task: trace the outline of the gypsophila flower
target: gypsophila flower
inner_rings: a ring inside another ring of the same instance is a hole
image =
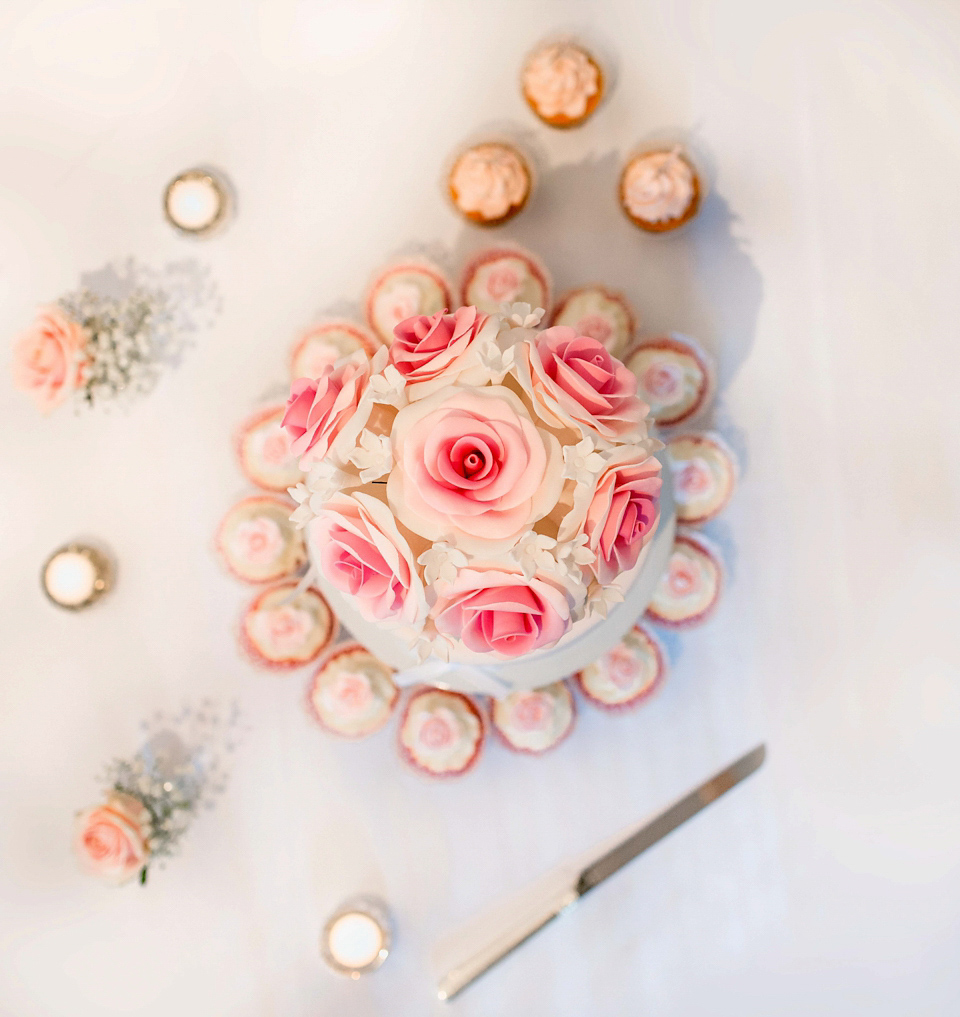
[[[545,314],[544,308],[533,309],[529,303],[521,302],[501,304],[501,315],[505,322],[512,326],[526,328],[537,328]]]
[[[556,540],[548,536],[529,531],[520,538],[510,553],[512,558],[516,561],[527,579],[532,579],[538,571],[552,572],[556,569],[557,561],[552,551],[556,548]]]
[[[591,437],[587,436],[574,446],[568,445],[563,448],[564,468],[563,476],[573,480],[579,484],[592,484],[596,475],[604,469],[606,462],[604,455],[598,451]]]
[[[467,562],[467,557],[465,553],[455,547],[446,540],[439,540],[417,558],[417,563],[424,567],[424,579],[429,584],[433,584],[440,580],[449,583],[455,582],[458,570],[466,566]]]
[[[393,456],[389,434],[377,435],[365,428],[358,437],[358,445],[347,458],[359,469],[359,480],[365,484],[376,480],[390,471],[393,465]]]

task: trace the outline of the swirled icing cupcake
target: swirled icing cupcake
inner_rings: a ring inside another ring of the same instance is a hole
[[[627,301],[623,296],[598,285],[572,290],[561,297],[553,314],[551,324],[569,326],[575,329],[578,335],[588,336],[599,341],[615,356],[621,356],[632,340],[635,327],[635,317]]]
[[[650,408],[650,415],[663,427],[671,426],[690,420],[706,407],[712,394],[714,373],[711,361],[700,347],[688,338],[675,334],[671,336],[645,340],[627,356],[626,363],[638,380],[638,395]]]
[[[221,521],[216,538],[216,545],[221,558],[228,569],[236,578],[249,583],[262,583],[275,581],[293,573],[306,561],[306,551],[303,538],[289,518],[295,507],[293,503],[275,496],[259,495],[245,498],[230,509]]]
[[[349,738],[361,738],[380,730],[387,722],[396,704],[399,693],[393,679],[393,670],[379,660],[357,642],[350,642],[334,648],[318,668],[310,683],[307,700],[309,710],[322,727],[335,734]]]
[[[577,673],[576,680],[584,696],[593,704],[608,710],[622,710],[630,708],[645,700],[659,687],[666,673],[666,656],[658,641],[646,627],[639,623],[624,637],[623,641],[598,660]]]
[[[594,111],[603,97],[604,79],[602,69],[586,49],[569,41],[544,46],[533,53],[525,64],[521,77],[523,95],[529,106],[538,117],[550,126],[562,128],[581,125]]]
[[[575,705],[570,689],[565,681],[559,681],[536,690],[514,692],[502,700],[493,700],[491,706],[491,718],[494,729],[503,742],[514,751],[532,754],[540,754],[558,745],[572,730],[575,718]]]
[[[361,349],[371,358],[381,344],[365,327],[343,319],[321,323],[309,328],[291,348],[291,380],[302,378],[318,378],[325,367]]]
[[[690,626],[705,620],[716,607],[722,587],[723,571],[719,552],[701,536],[684,533],[677,535],[668,565],[659,582],[647,610],[647,615],[652,621],[665,626],[679,628]]]
[[[532,190],[532,177],[528,164],[520,152],[512,146],[493,142],[476,145],[466,150],[456,160],[449,175],[448,187],[451,198],[458,211],[468,220],[483,225],[496,225],[506,221],[518,213],[526,203]]]
[[[399,742],[401,756],[414,767],[432,776],[447,777],[463,774],[474,765],[479,756],[485,735],[482,715],[473,701],[463,694],[431,688],[426,688],[416,693],[408,702],[400,725]]]
[[[441,270],[424,259],[393,264],[379,273],[368,289],[365,301],[365,309],[367,320],[377,337],[385,344],[393,343],[395,325],[408,318],[419,315],[430,315],[453,307],[451,287]]]
[[[293,596],[297,583],[286,582],[260,592],[245,611],[241,620],[240,635],[241,645],[250,659],[262,666],[273,669],[286,670],[306,665],[316,660],[334,639],[337,626],[336,619],[319,591],[309,588]]]
[[[237,435],[237,453],[240,466],[245,476],[255,485],[269,491],[283,492],[301,482],[304,476],[298,465],[297,457],[291,453],[291,437],[280,425],[285,411],[285,404],[267,406],[255,412],[240,425]]]
[[[463,305],[472,305],[486,313],[497,313],[503,303],[526,302],[533,308],[542,308],[549,313],[551,286],[546,268],[531,254],[518,248],[508,247],[483,249],[473,256],[464,268],[461,279],[461,300]]]
[[[691,525],[703,524],[716,516],[726,507],[733,492],[736,480],[737,469],[735,455],[718,435],[711,433],[687,433],[671,439],[667,445],[672,472],[678,522]]]
[[[672,149],[649,152],[636,156],[627,163],[621,176],[619,187],[620,202],[627,216],[639,227],[649,232],[660,233],[678,228],[691,219],[698,210],[701,198],[701,183],[694,165],[678,146]]]

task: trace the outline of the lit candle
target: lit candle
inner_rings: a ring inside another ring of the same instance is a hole
[[[321,940],[321,952],[327,963],[336,971],[356,979],[362,974],[376,970],[388,956],[390,944],[389,918],[383,904],[371,898],[363,897],[346,902],[326,923]]]
[[[209,234],[225,219],[228,203],[228,191],[224,182],[208,170],[195,169],[184,172],[171,181],[166,190],[164,200],[165,213],[169,222],[182,232],[197,236]]]
[[[111,585],[112,571],[109,559],[102,552],[88,546],[71,544],[57,550],[45,563],[42,574],[42,585],[49,599],[58,606],[71,610],[78,610],[90,606],[107,592]]]

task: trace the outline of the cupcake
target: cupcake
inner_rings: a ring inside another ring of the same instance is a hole
[[[668,627],[679,628],[690,626],[705,620],[717,605],[722,585],[722,563],[718,552],[701,536],[688,533],[677,534],[667,569],[661,577],[647,610],[647,615],[651,621]]]
[[[662,427],[671,426],[690,420],[706,407],[713,392],[713,369],[709,358],[692,340],[675,333],[670,336],[645,340],[627,356],[626,363],[638,379],[638,396],[650,406],[651,415]]]
[[[629,709],[647,698],[660,686],[666,671],[666,656],[658,641],[648,629],[638,623],[615,648],[576,674],[575,678],[584,696],[596,706],[613,711]]]
[[[220,523],[216,538],[216,546],[225,565],[236,578],[249,583],[267,583],[283,578],[297,571],[306,560],[305,544],[301,534],[289,519],[295,507],[291,502],[274,496],[256,495],[244,499],[231,508]]]
[[[503,742],[514,751],[531,754],[540,754],[558,745],[572,730],[575,718],[575,709],[573,697],[567,683],[562,680],[536,690],[514,692],[502,700],[493,700],[491,706],[491,719],[494,730]]]
[[[702,186],[694,165],[680,147],[647,152],[631,159],[624,168],[619,182],[619,195],[621,206],[632,222],[648,232],[661,233],[673,230],[685,224],[697,213],[701,200]]]
[[[631,343],[636,323],[632,310],[623,296],[598,285],[572,290],[560,298],[553,314],[551,324],[573,327],[579,335],[588,336],[600,342],[615,356],[620,357]]]
[[[604,75],[599,65],[586,49],[569,41],[547,45],[537,50],[528,58],[521,75],[523,96],[534,113],[548,125],[560,128],[573,127],[582,124],[597,108],[604,94]]]
[[[313,662],[332,642],[336,635],[337,622],[325,599],[317,590],[308,587],[295,595],[297,582],[286,582],[260,592],[245,611],[241,619],[240,638],[242,648],[253,662],[270,669],[285,670],[303,666]]]
[[[367,291],[365,306],[367,320],[376,335],[383,343],[390,344],[394,337],[394,328],[402,321],[417,315],[431,315],[453,307],[452,289],[441,270],[427,261],[418,260],[393,264],[379,273]]]
[[[298,465],[298,459],[291,451],[291,437],[280,425],[285,411],[285,404],[277,404],[260,409],[245,420],[238,429],[236,445],[240,467],[247,479],[257,486],[269,491],[283,492],[301,482],[304,476]]]
[[[737,470],[734,454],[720,437],[713,433],[687,433],[671,439],[667,445],[672,472],[678,522],[692,525],[702,524],[718,515],[728,503],[735,485]]]
[[[529,198],[532,188],[532,176],[528,164],[520,152],[512,146],[502,143],[490,142],[474,146],[466,150],[456,160],[448,177],[448,190],[455,207],[469,221],[482,225],[497,225],[505,222],[520,212]]]
[[[319,377],[327,365],[331,365],[341,358],[360,350],[372,357],[381,343],[363,326],[345,320],[323,322],[308,329],[292,347],[290,356],[292,381],[304,377],[314,379]]]
[[[461,281],[461,300],[463,305],[472,305],[486,313],[497,313],[503,303],[526,302],[533,308],[542,308],[548,313],[550,301],[550,282],[546,268],[532,255],[518,248],[499,247],[484,249],[473,256],[464,268]]]
[[[355,641],[336,646],[319,666],[310,683],[307,699],[309,711],[324,729],[346,738],[361,738],[380,730],[387,722],[396,704],[399,693],[393,679],[394,671]]]
[[[432,776],[441,777],[459,776],[471,768],[479,757],[485,734],[482,716],[474,702],[464,694],[425,687],[408,701],[400,726],[399,747],[401,756],[415,768]]]

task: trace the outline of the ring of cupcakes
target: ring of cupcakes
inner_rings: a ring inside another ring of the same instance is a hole
[[[619,180],[619,199],[623,211],[635,225],[650,233],[665,233],[681,227],[695,216],[700,207],[703,188],[698,172],[688,155],[678,145],[672,148],[649,151],[635,156],[626,163]]]
[[[450,197],[457,211],[469,221],[479,225],[490,226],[500,225],[518,214],[527,203],[533,188],[533,177],[528,162],[516,147],[500,142],[488,142],[469,147],[458,156],[450,171],[447,184]]]
[[[569,735],[574,726],[576,714],[574,698],[566,681],[562,680],[535,690],[516,691],[504,698],[492,700],[490,708],[491,724],[500,741],[513,751],[537,756],[556,747]]]
[[[524,98],[531,109],[544,123],[557,128],[567,128],[581,125],[591,116],[603,98],[605,83],[602,68],[585,48],[570,41],[563,41],[542,46],[532,53],[525,63],[521,75],[521,85]]]
[[[311,679],[307,694],[307,705],[311,714],[324,730],[344,738],[355,739],[363,738],[383,728],[389,719],[398,701],[399,691],[393,680],[393,670],[355,641],[335,646],[322,662]]]
[[[441,270],[427,260],[411,260],[392,264],[379,272],[370,284],[364,301],[366,318],[375,335],[385,344],[393,343],[395,325],[408,318],[418,315],[432,315],[452,307],[452,287]]]
[[[337,620],[326,601],[318,590],[309,587],[297,593],[297,582],[285,582],[260,592],[242,614],[240,628],[241,645],[248,658],[260,666],[276,670],[289,670],[307,665],[315,661],[331,644],[336,636]]]
[[[708,618],[717,605],[723,584],[723,566],[719,551],[701,536],[690,533],[678,533],[667,567],[660,579],[647,609],[647,617],[652,621],[668,628],[683,628],[699,624]]]
[[[413,695],[408,701],[399,727],[398,742],[401,757],[416,769],[432,777],[454,777],[464,774],[474,766],[479,758],[485,737],[485,727],[482,714],[471,698],[460,693],[432,688],[424,688]]]
[[[666,444],[670,460],[678,522],[690,525],[699,525],[716,517],[728,504],[735,486],[737,474],[736,458],[725,442],[717,434],[712,433],[688,433],[676,436]]]
[[[605,710],[616,712],[630,709],[647,699],[659,688],[666,674],[666,655],[658,640],[648,628],[641,624],[636,624],[618,645],[575,675],[575,679],[584,697],[593,704]]]
[[[473,305],[485,313],[497,313],[503,303],[526,302],[533,308],[542,308],[549,314],[551,299],[551,284],[548,270],[533,254],[516,247],[494,247],[478,251],[465,265],[461,278],[461,303],[465,306]]]
[[[320,377],[325,367],[359,350],[363,350],[369,357],[373,356],[381,344],[365,327],[346,320],[334,320],[318,324],[308,329],[293,345],[290,356],[291,380]]]
[[[636,325],[634,313],[624,297],[599,285],[593,285],[572,290],[560,297],[551,319],[551,324],[573,327],[578,335],[591,337],[602,343],[612,355],[620,357],[631,343]]]
[[[710,358],[694,341],[676,333],[669,336],[645,340],[632,350],[627,357],[626,364],[636,376],[638,383],[637,395],[650,407],[650,414],[661,427],[673,426],[690,420],[703,410],[712,396],[714,381],[714,371]]]
[[[286,404],[270,405],[258,410],[243,421],[237,431],[236,450],[240,467],[247,479],[256,486],[266,490],[281,493],[301,482],[305,476],[298,466],[298,460],[291,450],[291,437],[281,426]]]
[[[234,577],[246,583],[257,584],[276,581],[294,573],[306,562],[306,549],[302,534],[289,519],[295,507],[290,501],[271,495],[255,495],[246,498],[236,504],[226,513],[219,526],[216,537],[216,547],[223,563]]]

